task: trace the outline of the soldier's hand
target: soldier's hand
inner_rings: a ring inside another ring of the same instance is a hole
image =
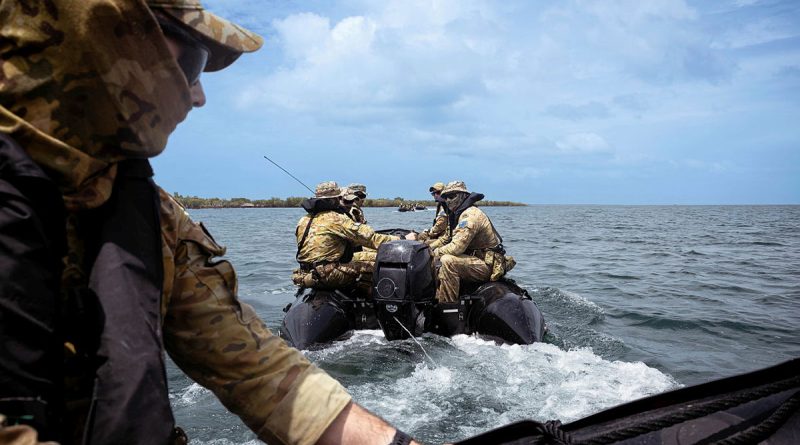
[[[412,231],[412,232],[409,233],[405,235],[404,239],[409,240],[417,240],[417,233]]]

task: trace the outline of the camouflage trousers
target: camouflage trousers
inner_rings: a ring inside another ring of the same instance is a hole
[[[350,287],[356,285],[363,287],[368,290],[371,286],[371,277],[374,266],[374,262],[368,261],[357,261],[355,260],[347,263],[329,263],[316,266],[310,271],[304,271],[300,269],[294,269],[292,279],[295,285],[311,288],[326,289],[338,289]]]
[[[489,281],[493,269],[483,260],[474,256],[464,255],[444,255],[440,258],[441,266],[438,272],[439,283],[436,294],[436,297],[439,302],[457,302],[459,297],[460,284],[460,280],[472,281],[477,282]]]

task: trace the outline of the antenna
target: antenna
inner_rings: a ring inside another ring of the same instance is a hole
[[[315,192],[304,183],[288,171],[275,162],[265,155],[263,157],[271,163],[273,164],[284,172],[299,183],[313,194],[314,196]]]

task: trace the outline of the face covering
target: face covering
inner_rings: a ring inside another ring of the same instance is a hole
[[[454,193],[446,195],[444,198],[445,203],[448,209],[452,212],[458,209],[458,207],[462,204],[465,199],[467,195],[463,193]]]
[[[0,130],[14,138],[61,188],[67,209],[73,210],[99,207],[110,196],[116,173],[116,163],[124,159],[153,157],[164,149],[168,137],[191,108],[190,89],[175,58],[169,51],[162,31],[144,0],[98,0],[60,1],[45,2],[49,6],[32,8],[24,1],[0,1],[0,123]]]

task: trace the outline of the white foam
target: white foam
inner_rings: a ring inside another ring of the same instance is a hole
[[[463,437],[521,419],[547,420],[558,419],[567,422],[618,404],[671,389],[679,386],[673,378],[640,362],[632,363],[605,360],[588,349],[562,350],[553,345],[540,343],[529,345],[499,345],[477,337],[461,335],[448,340],[455,348],[437,351],[436,360],[441,366],[431,367],[424,363],[418,363],[411,374],[394,382],[376,381],[349,388],[356,400],[393,422],[399,422],[403,428],[424,430],[433,422],[451,421],[460,416],[469,416],[473,421],[462,429]]]
[[[190,406],[195,404],[200,399],[206,397],[213,397],[213,393],[209,390],[196,383],[192,383],[179,394],[175,396],[171,396],[173,406],[177,407]]]
[[[577,293],[561,289],[558,289],[558,292],[563,296],[565,300],[577,306],[582,306],[600,314],[604,314],[603,308],[598,305],[585,297]]]

